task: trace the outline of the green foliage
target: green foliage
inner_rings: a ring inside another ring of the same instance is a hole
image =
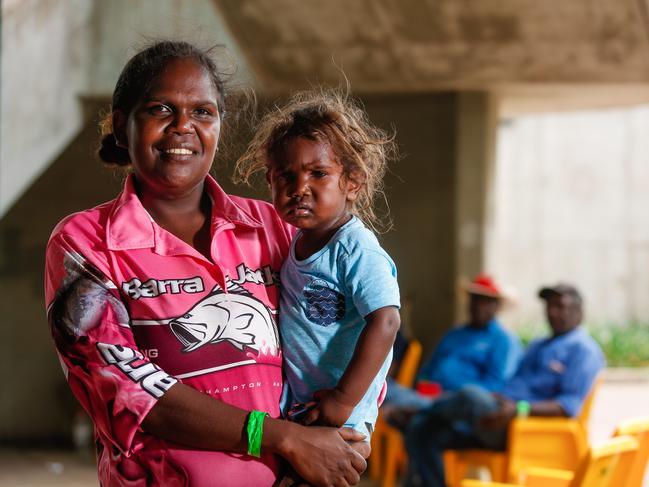
[[[593,337],[600,345],[606,357],[608,366],[617,367],[649,367],[649,324],[635,322],[626,324],[608,323],[592,323],[587,323],[586,327]],[[536,322],[523,324],[515,329],[525,347],[532,339],[548,335],[548,327],[544,324]]]
[[[634,323],[623,325],[609,323],[588,326],[589,331],[598,342],[602,348],[606,357],[609,366],[626,367],[634,367],[649,366],[649,324]]]
[[[549,331],[547,325],[537,322],[527,322],[517,326],[514,331],[519,337],[523,346],[527,347],[530,342],[534,339],[543,337],[548,335]]]

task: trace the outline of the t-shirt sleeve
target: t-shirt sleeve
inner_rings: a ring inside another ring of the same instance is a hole
[[[89,261],[90,251],[81,249],[71,238],[59,234],[52,237],[48,245],[46,256],[45,285],[48,321],[62,368],[73,393],[93,420],[96,430],[127,456],[135,451],[134,438],[143,420],[159,398],[177,381],[143,356],[136,345],[129,323],[129,316],[116,287],[106,272]]]
[[[581,346],[574,349],[570,354],[570,360],[566,365],[565,371],[562,376],[560,383],[560,390],[556,400],[562,407],[568,416],[574,417],[580,412],[582,405],[592,386],[596,377],[604,366],[604,358],[600,351],[594,347]]]
[[[400,307],[400,300],[396,268],[392,260],[377,244],[376,249],[365,247],[359,247],[346,257],[346,281],[347,291],[352,297],[353,302],[360,315],[364,317],[380,308],[390,306]]]

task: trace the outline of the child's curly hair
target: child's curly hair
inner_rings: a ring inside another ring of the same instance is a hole
[[[320,89],[297,93],[283,107],[277,107],[262,118],[246,151],[236,162],[234,177],[235,182],[250,183],[252,176],[261,171],[267,171],[282,152],[288,142],[298,136],[313,140],[322,140],[329,143],[343,169],[343,176],[361,184],[361,189],[350,211],[376,232],[387,231],[391,225],[388,219],[388,210],[384,190],[383,178],[387,168],[387,162],[398,154],[393,135],[372,125],[360,105],[340,90]],[[385,216],[379,217],[374,206],[377,195],[385,204]]]

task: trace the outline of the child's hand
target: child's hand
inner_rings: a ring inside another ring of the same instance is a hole
[[[317,402],[316,406],[307,413],[303,421],[304,425],[315,424],[329,426],[341,427],[350,417],[355,405],[350,403],[349,399],[340,391],[336,389],[326,389],[315,392],[313,397]]]

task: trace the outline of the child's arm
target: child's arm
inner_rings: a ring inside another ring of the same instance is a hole
[[[397,307],[387,306],[378,309],[365,317],[366,323],[357,343],[352,358],[343,375],[335,388],[316,392],[314,397],[319,403],[305,415],[304,424],[314,423],[335,426],[342,426],[349,417],[356,404],[361,400],[383,364],[392,347],[398,330],[400,326],[400,319]]]

